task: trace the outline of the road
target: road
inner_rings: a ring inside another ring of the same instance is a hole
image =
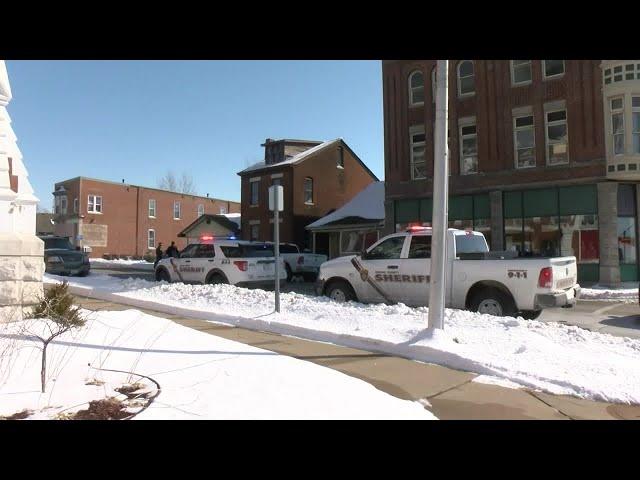
[[[630,303],[587,300],[579,300],[576,306],[570,309],[557,308],[545,310],[538,320],[548,322],[556,322],[568,325],[573,325],[593,331],[624,337],[628,337],[640,339],[640,307],[636,302]],[[153,281],[154,277],[152,272],[135,271],[121,268],[98,268],[92,267],[94,272],[102,273],[121,278],[134,277]],[[286,292],[295,292],[313,295],[313,283],[292,283],[286,285],[281,291]]]

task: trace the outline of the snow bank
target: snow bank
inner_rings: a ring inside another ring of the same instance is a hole
[[[112,260],[108,260],[100,258],[93,258],[89,260],[93,268],[107,268],[111,267],[124,268],[129,268],[133,270],[137,270],[154,271],[153,264],[144,260],[126,260],[122,259]]]
[[[139,414],[135,419],[436,419],[421,404],[395,398],[360,380],[321,366],[200,332],[159,317],[151,316],[135,310],[114,312],[92,312],[85,328],[62,335],[48,347],[50,377],[46,394],[40,394],[39,345],[20,335],[24,322],[0,325],[0,343],[2,355],[0,365],[0,415],[9,415],[29,408],[37,412],[32,418],[40,419],[53,418],[60,412],[71,412],[86,408],[89,401],[119,394],[113,390],[129,379],[125,374],[98,371],[94,368],[131,371],[151,377],[161,385],[160,394],[148,409]],[[31,329],[42,328],[43,324],[33,323]]]
[[[618,288],[612,288],[595,284],[592,288],[584,288],[582,289],[580,298],[588,300],[619,301],[630,303],[633,302],[638,302],[638,283],[634,282],[625,282]]]
[[[404,305],[366,305],[358,303],[338,304],[325,297],[314,297],[293,293],[281,293],[281,314],[274,314],[274,297],[272,292],[239,288],[227,285],[193,285],[158,283],[132,279],[124,280],[103,276],[71,279],[72,292],[165,312],[266,331],[392,354],[508,380],[522,386],[557,394],[573,395],[582,398],[615,402],[640,404],[640,341],[593,332],[572,326],[513,318],[494,317],[460,310],[446,309],[445,331],[437,331],[431,336],[426,329],[428,308],[411,308]],[[46,275],[45,281],[59,281],[61,277]]]

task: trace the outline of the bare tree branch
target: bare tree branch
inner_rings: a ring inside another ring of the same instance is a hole
[[[158,188],[175,192],[194,195],[197,194],[197,191],[193,177],[184,171],[178,179],[173,171],[168,171],[164,176],[157,180],[157,184]]]

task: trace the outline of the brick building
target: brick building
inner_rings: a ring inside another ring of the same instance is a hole
[[[579,280],[612,284],[638,279],[638,191],[640,155],[640,60],[450,60],[449,80],[450,226],[474,228],[485,233],[493,250],[512,249],[523,255],[575,255],[578,260]],[[386,197],[385,201],[386,233],[402,229],[410,223],[430,224],[432,207],[433,143],[435,112],[435,60],[383,61],[383,76]]]
[[[242,239],[264,241],[273,240],[273,213],[268,210],[268,190],[271,185],[281,184],[284,191],[284,210],[281,214],[280,241],[295,243],[303,248],[313,248],[311,235],[304,227],[342,206],[368,185],[378,179],[342,139],[336,139],[328,142],[284,139],[280,140],[267,139],[263,145],[266,159],[237,173],[241,177]],[[325,234],[316,238],[316,251],[323,253],[329,251],[329,238]]]
[[[164,249],[174,240],[179,249],[186,247],[186,238],[178,238],[179,233],[201,215],[207,214],[236,213],[240,212],[240,203],[201,196],[184,194],[158,189],[82,177],[72,179],[56,183],[54,193],[55,234],[71,238],[72,244],[91,248],[91,257],[100,257],[104,254],[142,256],[162,241]]]

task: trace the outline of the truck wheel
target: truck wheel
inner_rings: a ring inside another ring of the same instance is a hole
[[[169,273],[163,268],[156,272],[156,280],[159,281],[166,281],[167,283],[171,283],[171,278]]]
[[[543,310],[533,310],[529,311],[524,311],[520,312],[520,314],[524,319],[529,320],[534,320],[538,318],[541,314]]]
[[[487,314],[495,316],[513,316],[516,312],[516,308],[513,299],[508,295],[497,289],[491,288],[485,288],[476,294],[471,304],[471,310],[483,314]]]
[[[333,300],[337,302],[342,303],[350,301],[355,301],[356,299],[355,293],[352,288],[347,282],[343,281],[335,281],[330,284],[326,290],[326,296]]]
[[[285,263],[286,275],[286,280],[287,282],[291,282],[293,277],[293,275],[290,267],[288,263]]]
[[[219,284],[226,284],[227,282],[223,276],[219,274],[211,274],[207,279],[205,283],[208,284],[212,285]]]

